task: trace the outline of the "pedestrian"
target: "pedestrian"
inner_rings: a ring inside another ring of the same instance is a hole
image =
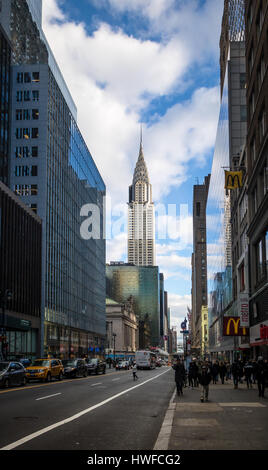
[[[243,380],[241,379],[243,379],[244,371],[244,365],[242,360],[240,360],[238,361],[239,371],[239,381],[242,385],[243,384]]]
[[[198,387],[198,366],[196,362],[194,360],[192,370],[193,375],[194,387]]]
[[[252,381],[253,367],[251,361],[247,361],[244,367],[244,374],[246,381],[248,390],[250,388],[252,388]]]
[[[265,388],[267,376],[267,364],[264,363],[263,358],[261,355],[258,359],[257,366],[256,374],[257,384],[258,382],[259,397],[264,397]]]
[[[258,366],[257,365],[257,361],[255,360],[252,361],[253,371],[253,384],[256,384],[256,380],[257,380],[256,376],[257,374],[257,370]]]
[[[193,365],[192,361],[189,365],[188,376],[188,381],[189,387],[192,387],[192,390],[194,385],[193,370]]]
[[[184,365],[180,360],[181,359],[178,359],[176,365],[173,366],[173,367],[175,371],[175,380],[177,388],[177,392],[179,396],[182,395],[183,395],[183,386],[185,382],[186,373]]]
[[[212,376],[213,384],[216,384],[218,379],[219,367],[217,360],[212,366],[211,372]]]
[[[222,383],[223,385],[224,383],[224,379],[226,375],[227,371],[226,365],[221,361],[219,367],[219,373]]]
[[[234,387],[236,389],[238,389],[239,376],[240,372],[240,368],[238,362],[235,360],[231,367],[231,372],[233,377]]]
[[[137,371],[137,367],[136,363],[134,363],[132,371],[133,377],[134,382],[136,380],[138,380]]]
[[[209,364],[204,364],[201,369],[201,373],[199,373],[198,378],[199,382],[201,386],[201,392],[200,401],[203,402],[208,402],[209,389],[209,385],[211,381],[211,371],[208,365]]]
[[[231,366],[229,362],[226,364],[227,373],[226,376],[226,380],[230,380],[231,378]]]

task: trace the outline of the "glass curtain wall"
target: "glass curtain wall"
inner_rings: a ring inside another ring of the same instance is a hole
[[[224,169],[228,170],[230,165],[229,160],[229,127],[228,82],[228,67],[227,65],[226,77],[223,92],[215,147],[209,191],[207,205],[207,261],[208,283],[208,307],[210,334],[210,351],[224,351],[229,346],[226,341],[222,336],[222,317],[232,300],[232,277],[231,254],[231,236],[230,213],[230,191],[224,190],[225,182],[225,176]]]
[[[100,344],[105,335],[105,241],[103,237],[104,225],[103,225],[105,186],[84,141],[54,78],[50,71],[49,78],[47,172],[47,211],[46,238],[47,242],[46,267],[45,345],[48,352],[59,353],[63,356],[82,353],[86,354],[92,345]],[[83,219],[80,215],[82,206],[90,203],[98,206],[100,217],[100,239],[84,240],[80,234],[80,229]]]

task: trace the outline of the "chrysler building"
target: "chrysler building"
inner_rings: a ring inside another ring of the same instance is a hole
[[[132,185],[129,188],[128,219],[128,262],[140,266],[155,266],[155,221],[154,204],[152,201],[152,186],[150,183],[146,164],[144,158],[142,142],[142,132],[141,135],[139,156],[135,168]]]

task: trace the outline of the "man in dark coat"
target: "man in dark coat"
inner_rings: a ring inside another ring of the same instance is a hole
[[[231,368],[231,372],[233,377],[234,387],[236,390],[238,387],[239,378],[240,372],[240,367],[237,361],[236,361],[232,364]]]
[[[258,360],[256,374],[257,384],[258,382],[259,397],[264,397],[265,387],[267,376],[267,369],[266,365],[263,360],[263,357],[259,357]]]
[[[177,392],[179,396],[182,395],[183,395],[183,387],[185,380],[186,371],[185,370],[184,364],[178,359],[176,364],[173,367],[175,371],[175,380],[177,388]]]
[[[207,363],[206,363],[202,366],[201,371],[201,373],[199,373],[198,378],[199,382],[201,386],[201,395],[200,400],[201,402],[208,401],[209,389],[209,385],[211,381],[211,377],[212,378],[210,369]]]

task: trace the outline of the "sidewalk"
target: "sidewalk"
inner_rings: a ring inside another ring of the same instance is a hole
[[[239,389],[235,390],[230,380],[225,384],[210,385],[209,403],[200,403],[200,395],[201,387],[193,389],[188,387],[184,389],[182,398],[175,394],[173,399],[170,403],[169,412],[173,414],[172,424],[168,442],[167,450],[268,450],[268,398],[259,398],[257,385],[253,385],[253,389],[248,389],[246,384],[239,384]],[[268,389],[265,396],[268,397]]]

